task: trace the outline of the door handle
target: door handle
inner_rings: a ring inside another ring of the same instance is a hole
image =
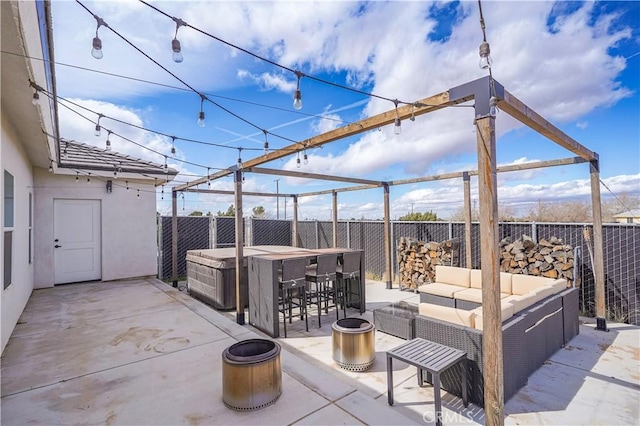
[[[58,244],[54,245],[54,248],[59,248],[63,246],[59,245],[56,245]]]

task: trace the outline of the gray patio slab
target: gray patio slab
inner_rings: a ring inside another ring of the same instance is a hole
[[[310,317],[310,332],[304,331],[304,322],[293,321],[290,337],[277,339],[282,347],[283,394],[274,405],[254,412],[236,412],[222,405],[221,356],[222,350],[239,340],[265,336],[249,325],[235,323],[235,312],[219,312],[182,292],[155,279],[110,283],[94,283],[65,286],[35,292],[5,350],[1,362],[2,397],[1,424],[69,424],[73,423],[140,424],[433,424],[433,391],[431,386],[418,387],[414,368],[400,362],[394,363],[395,406],[391,407],[386,404],[386,375],[385,352],[404,340],[376,331],[376,361],[369,371],[349,372],[336,366],[331,357],[331,327],[336,313],[322,314],[322,329]],[[640,327],[609,323],[610,333],[597,332],[593,324],[581,325],[580,334],[530,377],[529,384],[504,405],[508,424],[639,424],[640,376],[638,370]],[[417,303],[418,295],[412,292],[385,289],[384,283],[367,281],[367,311],[361,316],[372,321],[372,308],[402,300]],[[445,424],[483,424],[484,410],[472,405],[465,409],[459,398],[443,393]],[[348,311],[348,316],[360,316],[359,310]]]

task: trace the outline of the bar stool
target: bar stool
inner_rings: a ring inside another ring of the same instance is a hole
[[[306,331],[309,332],[306,299],[306,272],[307,258],[295,258],[291,259],[283,259],[278,283],[280,296],[279,299],[279,312],[283,313],[284,336],[286,339],[287,335],[286,323],[287,321],[287,307],[289,315],[289,322],[292,323],[292,311],[294,306],[298,307],[300,312],[300,319],[304,317],[305,321]],[[297,297],[297,302],[292,301]]]
[[[336,319],[338,319],[337,293],[336,293],[337,287],[334,285],[330,286],[329,283],[335,282],[336,278],[337,260],[337,254],[318,255],[316,264],[308,267],[306,271],[307,293],[307,305],[312,304],[317,305],[318,313],[318,327],[321,328],[321,316],[323,304],[325,313],[328,313],[329,305],[329,298],[333,300],[331,307],[336,307]],[[310,285],[313,284],[313,289]]]
[[[340,303],[342,304],[345,317],[346,317],[346,307],[349,302],[348,300],[351,293],[350,289],[352,285],[352,280],[356,279],[360,280],[361,251],[355,251],[353,252],[345,252],[343,255],[342,264],[339,264],[336,273],[336,277],[338,286],[336,293],[340,299]],[[359,294],[359,286],[358,288],[358,296]]]

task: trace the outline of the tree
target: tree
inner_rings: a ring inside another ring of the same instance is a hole
[[[252,216],[255,218],[265,218],[266,213],[264,207],[262,206],[257,206],[252,209]]]
[[[441,220],[437,216],[437,214],[431,211],[422,213],[418,212],[408,213],[398,219],[401,221],[436,221]]]
[[[218,211],[216,215],[216,216],[220,216],[235,217],[235,209],[233,205],[230,205],[227,210],[227,211],[223,213],[224,212]]]
[[[189,216],[203,216],[203,213],[200,211],[194,211],[190,213]]]

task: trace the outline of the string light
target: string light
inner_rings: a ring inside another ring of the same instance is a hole
[[[32,100],[32,104],[34,105],[38,105],[39,103],[39,94],[37,89],[36,89],[33,95]]]
[[[480,44],[479,51],[480,58],[479,65],[480,69],[486,69],[491,67],[492,63],[492,59],[490,55],[490,47],[488,41],[484,41]]]
[[[241,170],[243,168],[241,156],[242,148],[238,148],[238,153],[237,168]]]
[[[93,38],[91,55],[96,59],[102,59],[103,57],[102,46],[102,42],[98,35],[98,31],[101,26],[109,27],[108,26],[103,19],[94,14],[93,15],[97,22],[96,33],[95,37]]]
[[[300,88],[300,83],[301,77],[304,75],[299,71],[295,71],[295,73],[297,77],[297,84],[296,89],[294,95],[293,107],[297,110],[301,110],[303,105],[302,102],[302,98]]]
[[[401,122],[398,111],[398,105],[399,101],[396,99],[392,102],[394,102],[395,106],[396,115],[394,127],[394,133],[395,135],[399,135],[402,133]]]
[[[297,152],[296,167],[299,168],[301,167],[300,153],[299,151]]]
[[[208,178],[207,185],[210,190],[211,185],[210,176],[210,168],[207,168],[207,180]]]
[[[97,138],[98,137],[102,134],[101,133],[100,119],[105,116],[101,113],[99,113],[98,116],[97,122],[95,128],[94,134]]]
[[[201,105],[199,114],[197,122],[198,127],[205,127],[206,124],[205,119],[205,114],[203,109],[203,105],[205,98],[206,100],[206,95],[200,94],[201,100]]]
[[[126,186],[126,190],[129,191],[129,188],[128,181],[125,181]]]
[[[68,158],[68,154],[67,145],[66,143],[62,154],[62,158],[66,160]]]
[[[137,198],[140,198],[140,191],[138,188],[137,193]]]
[[[118,169],[116,165],[114,165],[114,179],[117,179],[118,175]]]
[[[303,162],[306,166],[309,162],[308,157],[305,149],[303,157]]]
[[[167,161],[167,157],[165,154],[164,159],[164,169],[167,174],[168,172],[168,166]]]
[[[106,151],[111,151],[111,145],[110,138],[111,132],[109,129],[106,141]]]
[[[90,179],[91,173],[89,172],[87,176],[87,184],[91,183],[90,182]]]
[[[497,98],[494,96],[492,96],[489,101],[489,105],[490,107],[489,111],[489,115],[494,118],[496,117],[498,111],[497,104]]]
[[[162,185],[161,190],[161,200],[164,200],[164,185]]]
[[[50,165],[48,169],[49,172],[52,173],[53,173],[54,170],[53,165],[53,160],[50,160]]]
[[[265,129],[261,130],[263,131],[265,138],[264,146],[264,150],[265,154],[267,154],[269,149],[269,143],[267,137],[267,130]]]
[[[415,121],[415,104],[412,104],[411,107],[411,114],[410,121]]]
[[[171,154],[174,155],[176,153],[175,146],[174,147],[176,137],[174,136],[172,136],[172,141]]]
[[[76,171],[76,177],[75,179],[76,183],[79,182],[79,173],[80,172]]]
[[[187,24],[179,18],[172,17],[176,25],[176,29],[175,33],[174,38],[171,43],[172,51],[172,58],[174,62],[179,63],[183,62],[183,56],[181,52],[181,46],[180,42],[177,38],[177,34],[180,27]]]

